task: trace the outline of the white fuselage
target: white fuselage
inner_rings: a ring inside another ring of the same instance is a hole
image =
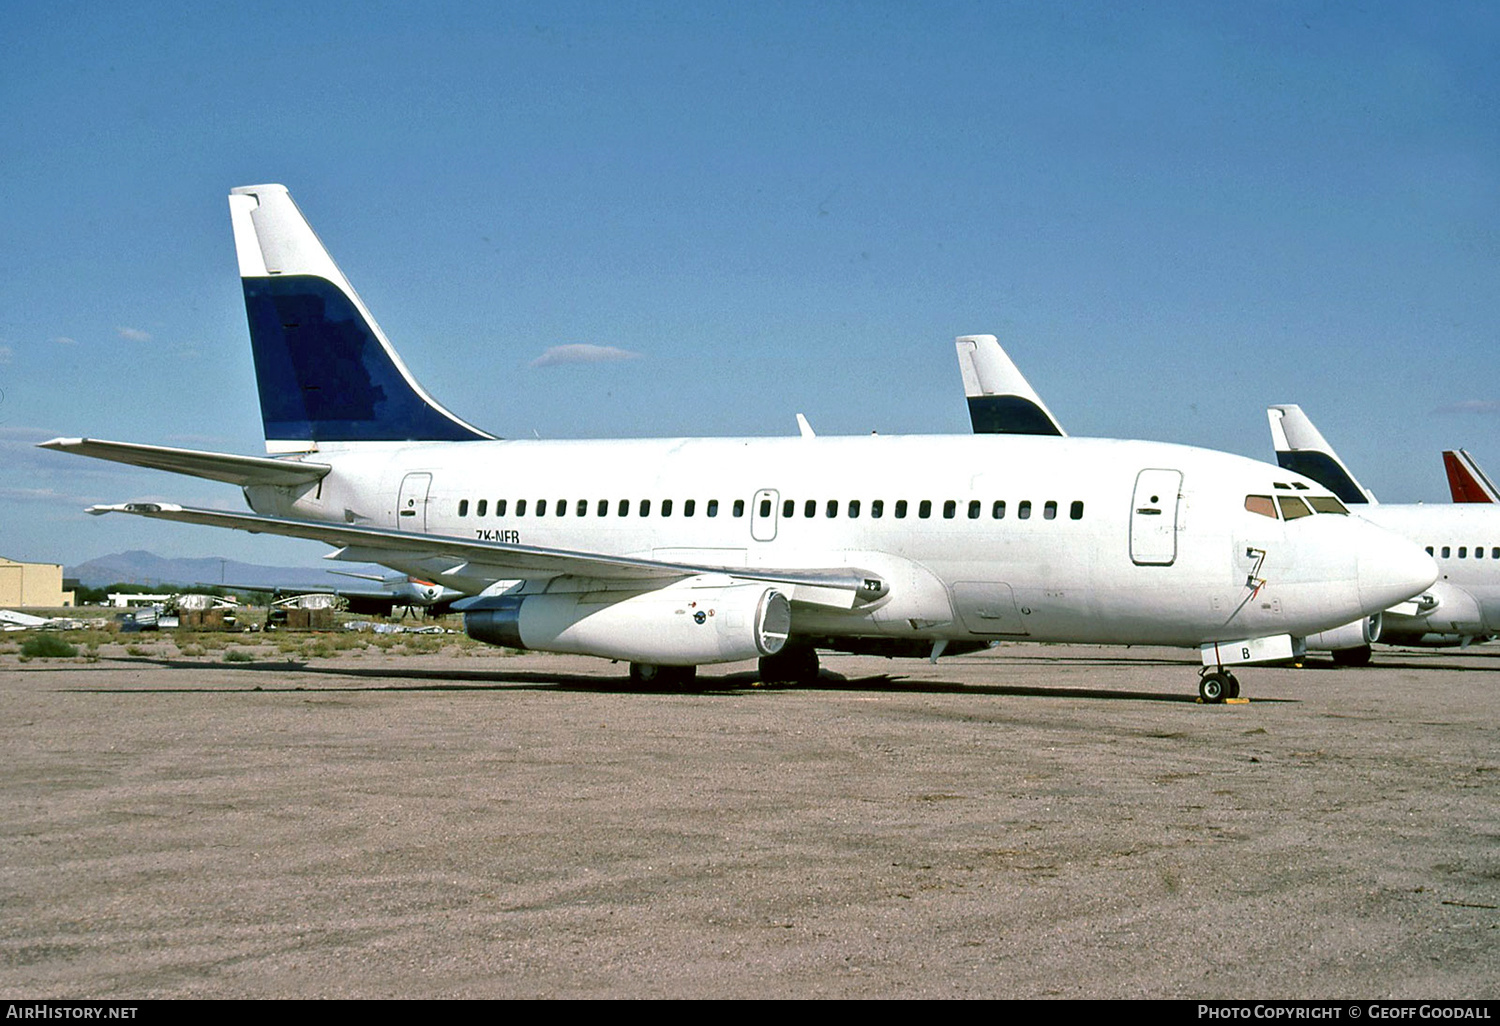
[[[1500,632],[1500,507],[1487,504],[1383,504],[1353,507],[1353,513],[1424,548],[1434,559],[1439,570],[1439,580],[1428,590],[1416,614],[1393,612],[1385,614],[1382,639],[1395,643],[1457,641]]]
[[[1007,638],[1184,645],[1282,634],[1303,635],[1349,622],[1409,598],[1431,566],[1420,551],[1348,515],[1322,514],[1288,522],[1246,511],[1246,496],[1279,494],[1275,489],[1327,490],[1267,464],[1201,449],[1154,442],[993,436],[375,443],[319,450],[313,458],[334,468],[316,487],[246,489],[257,513],[400,529],[433,535],[747,570],[856,567],[880,576],[887,586],[879,598],[842,609],[793,594],[793,631],[801,635],[979,640]],[[493,583],[465,579],[462,568],[416,560],[387,564],[472,594]],[[539,590],[609,586],[556,578],[526,584]]]

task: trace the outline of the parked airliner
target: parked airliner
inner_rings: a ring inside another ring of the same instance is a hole
[[[817,676],[819,648],[903,656],[974,650],[1004,638],[1203,646],[1200,696],[1215,701],[1238,691],[1229,665],[1291,656],[1291,638],[1347,622],[1415,595],[1435,580],[1435,564],[1421,549],[1349,515],[1326,489],[1271,465],[1208,450],[1156,442],[1024,436],[720,438],[563,441],[501,440],[448,412],[418,385],[282,185],[234,188],[230,205],[269,456],[245,456],[79,438],[52,440],[45,447],[240,484],[254,514],[238,514],[159,503],[129,503],[92,509],[318,540],[337,547],[331,558],[373,562],[463,592],[467,632],[499,645],[628,660],[636,682],[686,683],[699,665],[757,658],[767,681],[806,681]],[[1314,514],[1295,520],[1277,514],[1289,499]]]
[[[1275,405],[1267,410],[1274,448],[1280,463],[1323,483],[1362,518],[1425,547],[1439,567],[1440,578],[1414,600],[1386,612],[1377,640],[1393,644],[1422,645],[1465,645],[1500,633],[1500,506],[1486,503],[1448,504],[1381,504],[1354,476],[1298,405]],[[1334,654],[1341,662],[1367,662],[1371,654],[1367,644]]]
[[[1064,429],[992,334],[957,337],[956,348],[974,433],[1067,435]],[[1330,652],[1341,663],[1368,661],[1371,643],[1380,637],[1384,616],[1378,612],[1343,625],[1292,639],[1296,656],[1308,651]],[[1306,514],[1307,505],[1298,500],[1283,502],[1278,496],[1277,509],[1284,519],[1293,519]],[[1330,482],[1328,486],[1340,495],[1345,494]],[[1294,492],[1296,485],[1282,485]],[[1326,446],[1319,435],[1318,444]]]

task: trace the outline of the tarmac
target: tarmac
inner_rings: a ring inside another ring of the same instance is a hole
[[[1194,654],[1175,650],[1013,645],[937,663],[826,655],[816,687],[759,688],[749,664],[704,668],[694,692],[632,691],[622,664],[547,655],[346,653],[299,663],[271,651],[252,661],[129,653],[106,644],[96,660],[0,658],[0,994],[7,998],[834,997],[1496,999],[1500,990],[1500,645],[1460,651],[1377,650],[1374,667],[1242,668],[1246,704],[1199,705]]]

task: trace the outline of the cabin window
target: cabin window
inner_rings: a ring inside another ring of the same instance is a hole
[[[932,510],[932,504],[930,500],[921,500],[918,509],[918,516],[923,519],[930,518]]]
[[[826,517],[833,518],[837,517],[838,513],[839,504],[838,500],[828,500],[826,504]]]
[[[772,505],[770,498],[763,498],[760,502],[759,513],[760,517],[765,518],[771,517]]]
[[[516,510],[516,517],[522,517],[526,515],[527,507],[527,500],[523,499],[517,501]]]
[[[683,515],[686,517],[690,517],[694,516],[696,503],[692,498],[684,501]]]
[[[955,516],[956,510],[956,501],[951,499],[944,502],[943,511],[943,517],[946,519],[951,519]]]
[[[576,515],[580,517],[586,516],[588,508],[588,500],[581,499],[577,500],[576,509]]]
[[[978,519],[981,513],[981,504],[979,500],[971,500],[968,504],[968,512],[967,514],[969,519]]]
[[[816,500],[808,499],[804,505],[804,516],[810,518],[816,517]]]
[[[1425,550],[1429,556],[1434,555],[1434,548],[1431,546],[1427,546]]]
[[[468,513],[469,500],[465,499],[459,501],[458,508],[458,517],[466,517]]]
[[[1462,546],[1458,548],[1458,558],[1467,558],[1468,550],[1467,546]]]
[[[651,505],[651,500],[645,499],[640,501],[638,511],[640,517],[647,517],[650,515]]]
[[[1018,504],[1017,513],[1018,518],[1024,520],[1029,518],[1031,514],[1032,504],[1030,500],[1023,500]]]
[[[478,500],[476,506],[476,517],[485,517],[487,510],[488,500]]]
[[[718,500],[714,499],[708,501],[706,509],[707,516],[711,518],[717,516],[718,508]]]
[[[899,519],[906,517],[908,508],[907,500],[898,500],[895,504],[895,517]]]
[[[790,518],[794,516],[795,508],[795,500],[787,499],[783,501],[782,514],[783,517]]]
[[[736,499],[733,504],[732,511],[732,515],[737,518],[742,517],[744,513],[744,500],[740,499]]]
[[[618,501],[617,511],[617,515],[621,517],[627,517],[629,514],[630,505],[629,500],[622,499]]]
[[[1490,558],[1495,559],[1500,559],[1500,547],[1492,547],[1490,551]]]
[[[861,509],[861,501],[857,500],[850,500],[847,507],[848,515],[851,518],[859,518]]]
[[[556,512],[556,516],[562,517],[567,514],[568,505],[567,500],[557,500],[555,504]]]
[[[605,499],[601,499],[597,501],[596,515],[600,517],[604,517],[608,515],[609,505],[609,500]]]
[[[674,503],[671,499],[662,500],[661,507],[661,516],[666,517],[670,517],[672,512]]]
[[[1293,496],[1278,496],[1277,499],[1283,518],[1288,521],[1312,515],[1306,504],[1301,498]]]
[[[1451,551],[1450,546],[1443,546],[1441,550],[1441,557],[1445,559],[1450,557]]]
[[[1348,515],[1348,510],[1338,499],[1332,496],[1309,496],[1306,500],[1315,513],[1330,513]]]
[[[1070,519],[1075,520],[1082,520],[1084,505],[1082,501],[1072,501],[1070,508]]]
[[[998,520],[1005,518],[1006,508],[1006,502],[1003,500],[997,500],[993,503],[992,510],[992,519]]]
[[[872,500],[870,510],[871,517],[878,519],[883,517],[884,509],[884,500]]]
[[[1056,519],[1057,509],[1057,502],[1050,500],[1044,504],[1044,519],[1051,520]]]
[[[1261,495],[1247,495],[1244,504],[1246,510],[1273,519],[1277,519],[1276,508],[1272,497]]]
[[[536,504],[536,510],[535,515],[539,517],[546,516],[547,500],[538,500]]]
[[[501,517],[505,516],[507,507],[507,499],[496,500],[495,507],[495,514],[497,517]]]

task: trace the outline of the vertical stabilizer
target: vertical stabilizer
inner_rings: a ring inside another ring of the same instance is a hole
[[[1067,435],[1038,395],[1000,345],[995,335],[970,335],[956,338],[956,347],[974,434],[1014,434],[1060,436]]]
[[[1282,467],[1311,479],[1325,486],[1346,504],[1376,504],[1375,496],[1359,483],[1299,406],[1288,404],[1268,407],[1267,414],[1278,464]]]
[[[244,292],[268,453],[315,450],[320,444],[421,440],[446,441],[485,439],[494,437],[461,420],[430,397],[415,380],[283,186],[271,184],[233,188],[229,198],[234,237]]]
[[[1493,483],[1466,450],[1461,449],[1456,451],[1444,451],[1442,455],[1453,501],[1457,503],[1491,503],[1500,502],[1500,497]]]

